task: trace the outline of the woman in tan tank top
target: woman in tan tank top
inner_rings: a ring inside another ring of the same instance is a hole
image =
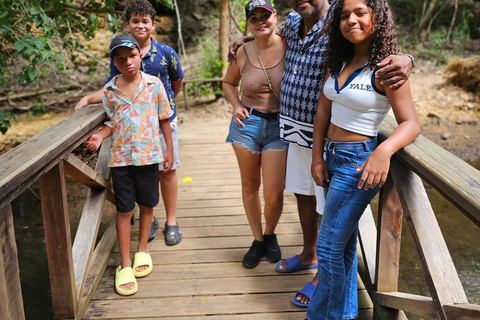
[[[280,85],[283,73],[286,44],[284,40],[276,34],[276,15],[269,0],[252,0],[245,6],[247,24],[255,40],[245,44],[244,49],[237,52],[237,63],[229,66],[223,81],[223,89],[228,100],[234,109],[228,137],[226,141],[232,144],[239,166],[242,184],[242,197],[245,210],[254,238],[252,245],[244,257],[243,266],[251,269],[258,265],[260,257],[266,254],[267,261],[276,262],[281,259],[281,252],[274,232],[282,212],[287,146],[280,138],[279,123]],[[259,191],[263,176],[265,231],[262,227],[262,210]],[[242,93],[239,99],[238,84],[242,81]]]

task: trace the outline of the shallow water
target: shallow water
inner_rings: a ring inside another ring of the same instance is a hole
[[[38,184],[34,184],[31,189],[26,191],[12,202],[19,259],[20,271],[26,318],[33,320],[45,320],[53,318],[51,296],[40,202],[34,194],[39,195]],[[480,233],[477,227],[465,217],[451,204],[432,188],[427,186],[426,189],[448,247],[468,297],[470,303],[480,304]],[[423,271],[407,223],[403,222],[403,226],[400,265],[400,276],[399,291],[429,296],[429,291],[423,276]],[[77,227],[87,189],[67,177],[69,210],[71,224],[72,238]],[[419,320],[427,318],[409,315],[409,319]],[[480,168],[480,159],[473,164],[476,168]],[[104,228],[105,224],[100,227]]]

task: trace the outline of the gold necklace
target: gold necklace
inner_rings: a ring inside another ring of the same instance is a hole
[[[268,85],[268,86],[271,91],[280,102],[280,99],[276,92],[275,91],[269,77],[265,67],[263,61],[260,56],[259,52],[256,45],[256,40],[254,40],[253,43],[253,45],[260,63],[264,72]]]

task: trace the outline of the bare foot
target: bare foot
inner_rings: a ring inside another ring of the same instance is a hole
[[[317,257],[315,256],[312,257],[314,258],[305,257],[304,255],[300,254],[299,253],[298,257],[301,263],[305,265],[309,265],[316,264],[317,262]],[[286,270],[287,268],[286,260],[284,259],[282,259],[278,268],[282,271]]]
[[[301,303],[304,304],[309,304],[310,302],[310,298],[309,298],[303,294],[302,293],[298,293],[296,297],[296,300]],[[315,276],[311,282],[315,287],[318,285],[318,271]]]

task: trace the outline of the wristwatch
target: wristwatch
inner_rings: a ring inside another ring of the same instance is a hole
[[[405,55],[409,57],[411,60],[412,64],[412,68],[415,66],[414,59],[413,55],[405,53]]]

